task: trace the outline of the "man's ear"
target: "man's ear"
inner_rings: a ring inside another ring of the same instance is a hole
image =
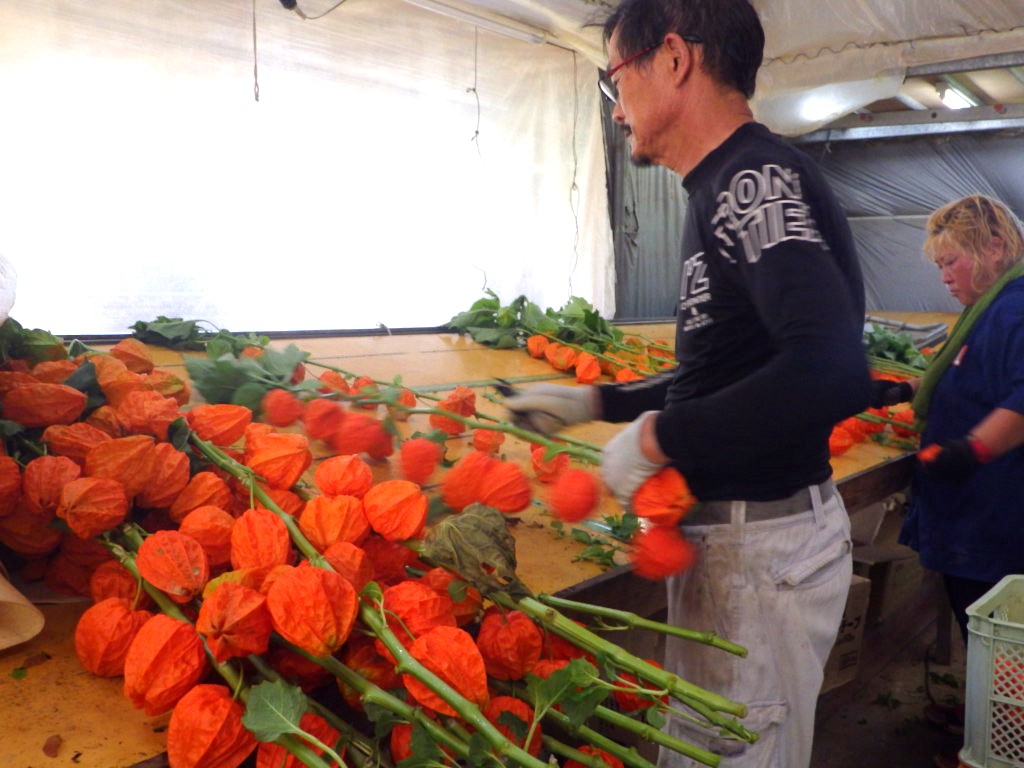
[[[689,44],[676,33],[668,33],[664,39],[664,46],[671,59],[672,65],[672,71],[678,83],[684,82],[699,64],[696,47]]]

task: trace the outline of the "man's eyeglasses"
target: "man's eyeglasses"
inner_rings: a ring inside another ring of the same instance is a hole
[[[664,41],[646,48],[633,55],[628,57],[615,66],[608,69],[600,70],[599,75],[599,85],[604,95],[614,103],[618,101],[618,93],[617,86],[612,77],[623,68],[655,50],[662,45]],[[695,35],[681,35],[684,41],[692,43],[703,43],[702,39]]]

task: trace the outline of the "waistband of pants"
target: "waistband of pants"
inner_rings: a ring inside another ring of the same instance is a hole
[[[739,522],[755,522],[771,520],[811,511],[813,507],[810,487],[803,487],[788,497],[769,501],[743,501],[744,514]],[[697,503],[680,522],[684,526],[692,526],[732,523],[732,509],[735,502],[731,500],[716,500]],[[837,492],[834,482],[829,480],[818,485],[822,504],[830,501]]]

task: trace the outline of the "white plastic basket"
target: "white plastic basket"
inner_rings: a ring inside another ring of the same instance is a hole
[[[968,645],[967,649],[964,746],[960,754],[961,762],[973,768],[1024,768],[1024,575],[1012,575],[1004,578],[987,593],[968,607]]]

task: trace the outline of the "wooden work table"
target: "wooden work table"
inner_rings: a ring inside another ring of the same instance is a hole
[[[36,768],[71,765],[81,768],[123,768],[140,765],[164,766],[165,730],[170,715],[150,717],[132,707],[123,695],[121,679],[97,679],[80,667],[73,650],[73,630],[85,602],[40,605],[47,619],[43,633],[27,643],[0,652],[0,765],[4,768]],[[311,359],[353,373],[388,382],[401,375],[403,386],[444,389],[461,383],[478,389],[478,411],[502,417],[502,408],[482,396],[496,376],[511,381],[563,377],[547,364],[516,350],[493,350],[454,334],[412,334],[296,338],[271,342],[279,348],[291,343],[310,353]],[[542,507],[534,504],[513,524],[521,579],[536,592],[553,593],[651,615],[665,606],[662,585],[636,578],[626,566],[606,571],[592,562],[573,561],[583,545],[566,536],[558,537]],[[832,462],[836,480],[849,510],[877,502],[907,486],[912,458],[897,449],[862,442]],[[601,445],[622,426],[596,423],[573,427],[570,435]],[[672,326],[665,324],[629,326],[626,330],[652,338],[673,339]],[[510,438],[502,448],[507,458],[528,463],[528,445]],[[154,347],[158,367],[183,368],[181,354]],[[381,462],[373,468],[380,480],[394,475],[393,462]],[[61,739],[55,758],[44,754],[44,746],[53,736]],[[456,456],[468,447],[468,439],[452,440],[449,453]],[[934,322],[933,316],[907,315],[908,321]],[[615,513],[614,501],[607,499],[601,513]],[[405,427],[417,429],[417,415]],[[310,375],[319,375],[315,365],[309,365]]]

